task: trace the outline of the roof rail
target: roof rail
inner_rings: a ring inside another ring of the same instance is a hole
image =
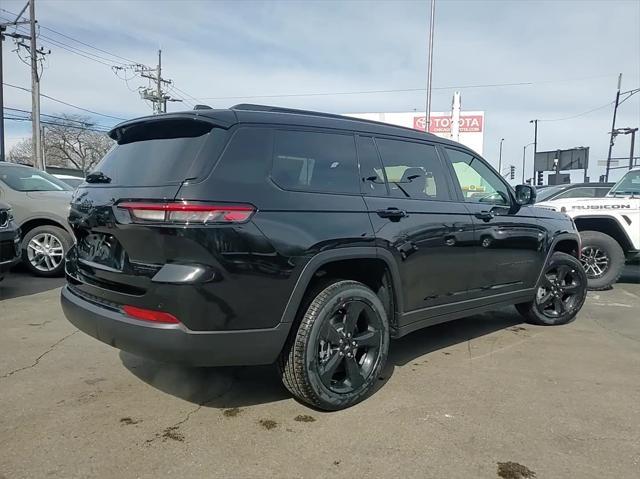
[[[258,111],[265,112],[286,113],[305,115],[354,121],[383,126],[388,127],[392,127],[412,131],[414,132],[419,131],[412,128],[391,124],[379,121],[365,119],[343,115],[319,112],[315,111],[303,110],[264,105],[252,104],[237,104],[229,108],[233,110]],[[424,132],[427,136],[433,136],[433,134]]]
[[[320,112],[315,111],[295,109],[265,105],[251,104],[238,104],[229,108],[232,110],[263,111],[267,112],[286,113],[306,115],[333,118],[354,119],[343,115]]]
[[[209,110],[213,109],[211,106],[203,104],[196,104],[193,109],[194,110]]]

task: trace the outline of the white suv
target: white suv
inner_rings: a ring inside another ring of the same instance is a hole
[[[581,259],[588,277],[590,289],[599,290],[609,288],[621,275],[625,262],[636,260],[640,257],[640,168],[634,168],[627,172],[611,189],[605,198],[563,199],[539,203],[535,206],[566,212],[574,221],[582,237],[582,255]]]

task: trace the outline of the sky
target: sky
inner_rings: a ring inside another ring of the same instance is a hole
[[[46,56],[41,85],[41,93],[111,117],[130,118],[152,113],[150,106],[141,100],[136,88],[147,84],[129,70],[112,69],[133,62],[156,66],[158,48],[163,50],[163,74],[178,90],[172,91],[187,101],[168,104],[168,111],[187,109],[198,102],[222,109],[238,103],[258,103],[339,113],[425,111],[429,2],[301,1],[272,2],[156,1],[36,1],[36,17],[40,25],[39,44],[52,53]],[[454,90],[462,92],[462,110],[485,110],[484,157],[497,166],[499,142],[503,137],[503,165],[513,164],[520,179],[523,147],[534,140],[531,119],[539,119],[538,151],[590,146],[590,176],[595,181],[605,170],[596,160],[606,158],[618,75],[622,73],[622,91],[640,88],[640,0],[498,0],[436,0],[432,111],[449,111]],[[19,58],[11,38],[4,43],[4,83],[30,88],[30,70]],[[43,114],[86,114],[98,125],[113,126],[119,120],[82,111],[42,98]],[[640,92],[624,103],[618,111],[617,127],[638,127],[640,122]],[[30,110],[30,93],[5,86],[5,107]],[[31,134],[27,122],[6,121],[8,147]],[[0,21],[5,21],[24,7],[24,0],[0,0]],[[629,156],[629,135],[617,137],[613,156]],[[532,147],[527,148],[526,177],[532,176]],[[347,94],[353,92],[409,89],[418,91]],[[623,169],[612,173],[613,180],[622,175]],[[524,83],[510,86],[485,86],[506,83]],[[572,180],[581,179],[581,173],[573,173]],[[640,134],[635,153],[640,152]]]

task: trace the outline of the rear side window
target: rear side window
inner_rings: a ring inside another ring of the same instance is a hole
[[[274,182],[283,189],[336,193],[346,193],[355,194],[359,193],[358,177],[354,136],[348,135],[302,131],[294,131],[276,130],[272,171],[271,176]]]
[[[376,139],[375,141],[379,149],[392,196],[406,198],[448,200],[449,196],[445,171],[437,155],[435,146],[421,143],[384,139]]]
[[[215,132],[219,130],[207,123],[190,120],[177,120],[175,121],[151,122],[133,126],[123,132],[117,143],[96,166],[93,171],[102,173],[111,179],[109,185],[130,186],[154,186],[180,183],[186,179],[199,153],[210,138],[215,136]]]

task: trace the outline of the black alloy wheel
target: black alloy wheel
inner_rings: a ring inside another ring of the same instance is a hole
[[[389,328],[386,311],[378,295],[364,284],[349,280],[331,280],[309,292],[302,307],[300,323],[291,333],[278,361],[279,370],[285,387],[298,399],[316,408],[327,410],[337,410],[349,407],[363,400],[375,390],[377,379],[386,362],[389,345]]]

